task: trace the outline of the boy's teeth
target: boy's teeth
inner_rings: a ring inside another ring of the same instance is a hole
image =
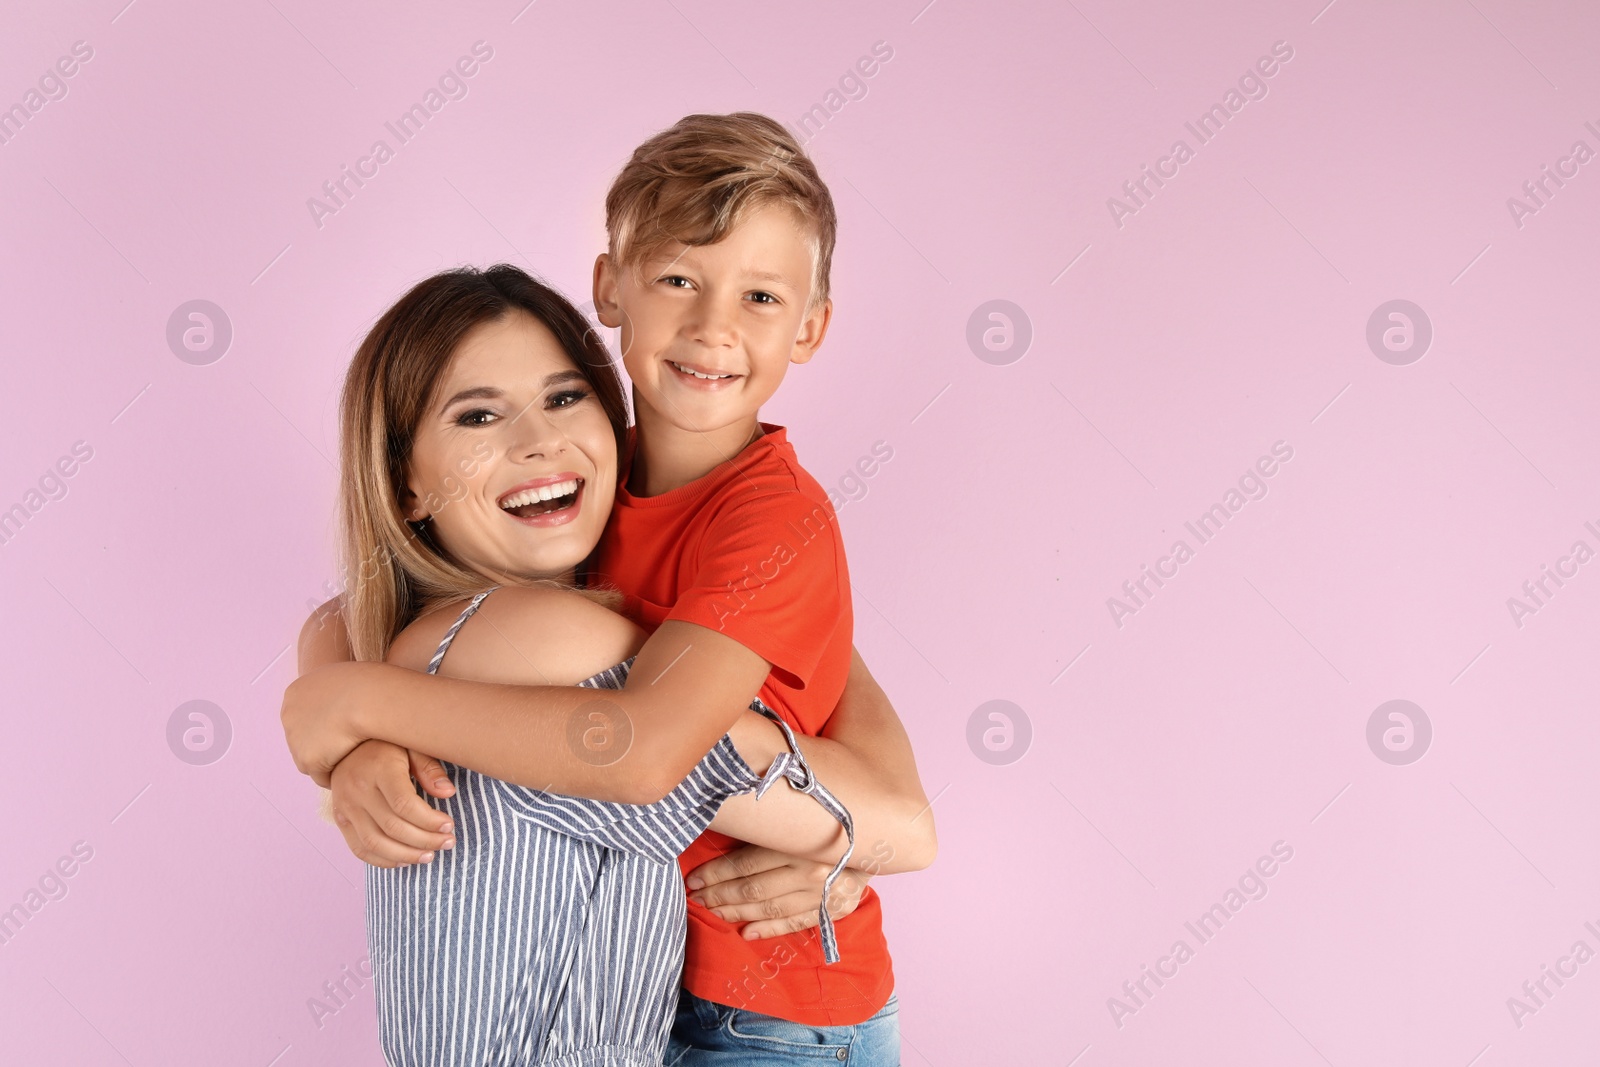
[[[572,495],[577,492],[579,485],[578,479],[527,490],[506,498],[501,503],[502,509],[511,509],[535,503]]]
[[[724,374],[716,375],[700,373],[680,364],[672,363],[673,367],[683,373],[691,375],[701,379],[712,380],[719,380],[733,377],[733,374]]]

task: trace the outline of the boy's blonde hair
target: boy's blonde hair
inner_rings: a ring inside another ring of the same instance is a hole
[[[827,299],[837,223],[832,197],[813,163],[789,131],[773,119],[750,111],[724,115],[692,114],[642,143],[615,179],[605,201],[610,256],[619,267],[638,264],[669,242],[695,246],[719,242],[752,209],[780,203],[795,212],[808,230],[813,253],[812,306]]]

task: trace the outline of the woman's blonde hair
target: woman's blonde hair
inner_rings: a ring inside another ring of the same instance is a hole
[[[472,595],[486,587],[485,577],[458,562],[433,537],[428,523],[409,523],[401,506],[415,432],[459,343],[472,328],[522,308],[548,328],[594,390],[613,427],[620,459],[627,430],[627,412],[621,380],[598,333],[566,298],[513,265],[499,264],[484,270],[468,267],[441,272],[417,284],[380,318],[360,345],[347,373],[342,393],[340,507],[345,585],[341,609],[355,660],[384,660],[392,641],[407,624],[435,606]],[[620,598],[613,592],[596,592],[596,598],[613,605]]]

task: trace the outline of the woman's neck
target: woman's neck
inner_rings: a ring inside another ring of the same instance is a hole
[[[517,586],[548,582],[570,587],[577,587],[576,569],[574,566],[553,574],[523,574],[499,573],[492,571],[477,571],[485,583],[485,587],[510,585]]]

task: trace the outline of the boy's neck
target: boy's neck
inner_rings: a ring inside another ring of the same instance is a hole
[[[651,409],[639,403],[635,395],[636,430],[634,450],[627,485],[629,492],[642,497],[656,496],[684,486],[704,476],[721,464],[734,458],[763,433],[758,415],[711,431],[684,430],[672,424]]]

